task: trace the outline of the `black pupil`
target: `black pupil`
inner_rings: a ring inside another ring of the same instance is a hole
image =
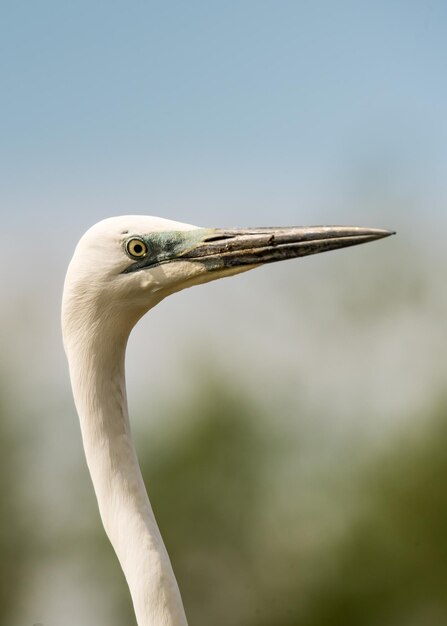
[[[134,254],[138,255],[142,253],[143,252],[143,248],[142,244],[138,243],[137,243],[133,245]]]

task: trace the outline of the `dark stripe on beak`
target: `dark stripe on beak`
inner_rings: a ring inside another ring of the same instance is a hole
[[[212,230],[198,245],[182,254],[177,258],[196,260],[205,263],[211,269],[215,267],[233,267],[243,265],[257,265],[309,255],[368,242],[394,234],[393,231],[378,229],[343,226],[314,226],[316,227],[263,228],[224,230]]]

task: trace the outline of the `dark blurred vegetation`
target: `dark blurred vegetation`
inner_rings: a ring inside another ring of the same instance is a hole
[[[183,411],[182,419],[185,429],[182,437],[164,445],[146,443],[143,468],[153,504],[171,555],[191,624],[266,626],[403,625],[439,626],[447,623],[447,501],[445,495],[447,479],[447,456],[444,451],[447,434],[447,402],[443,401],[412,420],[409,432],[392,440],[376,458],[351,468],[338,485],[338,490],[348,489],[354,502],[352,517],[345,525],[341,541],[324,550],[316,549],[313,556],[322,563],[309,586],[300,570],[309,565],[292,544],[295,531],[290,527],[276,528],[287,536],[279,549],[273,538],[260,533],[263,515],[271,516],[265,492],[279,455],[287,449],[287,443],[267,430],[257,408],[224,385],[211,380],[198,393],[195,401]],[[285,489],[289,491],[291,514],[299,516],[300,500],[309,497],[297,483],[297,476],[290,475]],[[344,471],[349,458],[327,469],[328,475]],[[332,504],[337,508],[337,493]]]
[[[290,440],[286,430],[279,434],[274,421],[263,416],[254,401],[217,376],[207,375],[190,403],[180,406],[174,400],[164,419],[139,441],[139,452],[147,487],[175,569],[191,625],[262,626],[384,626],[440,626],[447,623],[447,454],[447,402],[445,398],[407,422],[409,427],[383,444],[373,455],[358,449],[351,455],[335,455],[309,489],[299,474],[300,456],[306,445],[305,433],[300,445]],[[9,624],[8,614],[22,601],[21,590],[33,554],[45,557],[25,513],[20,484],[20,437],[14,437],[1,419],[0,486],[1,527],[0,544],[0,624]],[[81,496],[82,509],[92,521],[77,534],[76,527],[68,528],[55,541],[56,551],[65,558],[80,557],[85,571],[104,593],[103,601],[113,606],[114,624],[136,623],[122,573],[101,528],[91,488]],[[333,484],[332,508],[349,507],[341,527],[339,515],[328,516],[327,525],[339,525],[335,533],[324,537],[317,534],[324,510],[315,502]],[[271,493],[276,487],[285,493],[286,511],[275,511]],[[273,479],[288,456],[293,456],[290,472],[277,483]],[[73,498],[81,497],[76,484],[72,483]],[[350,446],[365,445],[353,439]],[[303,526],[302,508],[308,521]]]
[[[262,431],[257,425],[257,410],[244,398],[211,378],[199,391],[194,402],[182,411],[181,422],[188,425],[183,435],[172,445],[161,446],[144,456],[143,470],[158,521],[167,542],[191,624],[229,624],[248,623],[260,589],[256,555],[257,543],[256,539],[257,521],[263,496],[263,475],[268,466],[268,444]]]
[[[22,480],[25,476],[20,460],[24,442],[18,430],[9,419],[11,410],[8,396],[0,389],[0,624],[7,624],[14,609],[21,600],[21,592],[30,560],[30,552],[32,548],[32,526],[26,516],[26,508],[24,502],[24,484]]]
[[[380,624],[435,626],[447,625],[447,457],[446,453],[447,431],[447,402],[445,398],[429,411],[417,415],[410,432],[389,444],[387,451],[361,472],[358,481],[357,501],[362,505],[362,514],[352,524],[344,541],[334,547],[330,574],[319,581],[309,601],[305,622],[308,626],[325,626],[331,624],[376,626]]]

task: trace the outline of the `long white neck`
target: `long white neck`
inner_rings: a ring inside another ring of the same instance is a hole
[[[103,525],[118,557],[129,587],[137,620],[138,626],[186,626],[187,623],[178,586],[146,492],[131,435],[127,406],[124,367],[125,351],[130,327],[116,333],[116,326],[110,325],[110,333],[106,332],[108,324],[104,323],[101,328],[101,342],[97,339],[91,327],[78,328],[74,337],[65,337],[65,341],[75,402],[80,420],[85,454],[96,494]]]

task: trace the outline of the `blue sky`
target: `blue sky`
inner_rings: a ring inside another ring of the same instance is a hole
[[[364,186],[375,198],[375,186],[403,202],[411,198],[414,212],[445,214],[447,149],[447,5],[443,2],[380,1],[376,2],[218,1],[167,2],[81,1],[74,2],[9,0],[0,6],[0,74],[2,89],[0,116],[0,212],[12,225],[31,224],[34,228],[71,226],[74,243],[84,229],[100,218],[119,213],[148,213],[208,225],[345,221]],[[371,224],[375,222],[374,210],[366,209]]]

